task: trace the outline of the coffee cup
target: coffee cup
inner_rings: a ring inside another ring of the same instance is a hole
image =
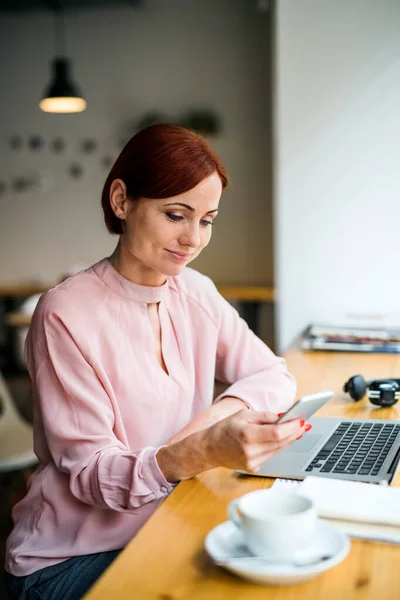
[[[315,506],[312,500],[300,494],[293,492],[269,489],[264,489],[251,492],[231,502],[228,507],[228,515],[231,521],[241,530],[244,541],[250,552],[256,556],[263,556],[272,561],[287,561],[296,560],[307,551],[307,547],[315,534],[318,520]]]

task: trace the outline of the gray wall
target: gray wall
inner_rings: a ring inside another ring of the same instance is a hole
[[[279,302],[278,334],[280,350],[284,350],[305,326],[312,322],[377,326],[400,325],[398,259],[400,250],[400,0],[278,0],[276,15],[275,176],[276,185],[274,234],[276,241],[274,254]]]
[[[225,162],[232,179],[232,188],[224,197],[211,244],[193,266],[221,282],[269,284],[273,281],[270,166],[269,113],[270,80],[269,73],[269,15],[257,9],[258,3],[252,0],[146,0],[141,9],[119,8],[66,14],[67,52],[73,60],[74,78],[80,85],[88,102],[87,112],[75,115],[51,115],[40,112],[38,102],[49,79],[48,61],[54,56],[53,19],[46,13],[20,16],[0,16],[0,116],[0,178],[8,183],[17,176],[42,177],[42,189],[23,193],[10,192],[0,197],[0,281],[40,280],[52,282],[73,265],[90,264],[111,252],[116,240],[105,232],[99,205],[100,193],[107,172],[100,166],[100,158],[108,153],[114,158],[120,149],[119,140],[151,109],[162,110],[174,118],[191,108],[212,107],[222,117],[223,133],[210,142]],[[10,151],[8,140],[13,133],[23,137],[37,133],[45,137],[46,147],[34,153],[24,146],[20,151]],[[95,154],[86,156],[79,151],[79,141],[84,137],[96,137],[101,145]],[[66,139],[68,150],[60,156],[52,154],[46,144],[57,136]],[[67,168],[75,160],[82,163],[86,173],[81,180],[71,180]]]

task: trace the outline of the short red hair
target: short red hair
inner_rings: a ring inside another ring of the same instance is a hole
[[[121,152],[110,171],[103,188],[101,201],[106,225],[110,233],[121,234],[122,230],[121,222],[115,215],[110,204],[110,188],[113,181],[119,179],[123,180],[127,189],[127,194],[131,199],[148,198],[165,198],[172,197],[190,190],[197,186],[202,180],[216,172],[220,177],[223,190],[228,185],[228,177],[226,171],[221,161],[204,140],[194,132],[181,126],[169,124],[156,124],[142,130],[129,140]]]

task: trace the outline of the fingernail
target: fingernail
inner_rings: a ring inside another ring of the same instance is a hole
[[[305,429],[306,432],[312,429],[312,425],[310,424],[306,424]]]
[[[303,434],[298,437],[295,439],[297,440],[301,439],[303,436]]]
[[[280,417],[284,415],[285,414],[283,411],[282,413],[278,413],[277,416]]]
[[[306,420],[302,419],[300,421],[300,426],[303,427],[305,423],[305,421]]]

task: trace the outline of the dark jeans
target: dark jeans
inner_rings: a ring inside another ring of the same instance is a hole
[[[75,557],[52,566],[46,567],[27,576],[17,577],[5,572],[5,582],[11,600],[80,600],[103,572],[121,551],[117,550]]]

